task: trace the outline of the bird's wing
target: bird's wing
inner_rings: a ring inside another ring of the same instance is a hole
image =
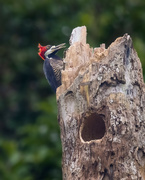
[[[58,61],[51,59],[50,60],[50,64],[53,70],[56,80],[58,84],[59,87],[61,84],[61,71],[63,68],[63,61],[61,60],[56,60]]]
[[[53,90],[56,91],[57,87],[59,87],[61,84],[61,72],[63,65],[63,61],[61,60],[57,60],[57,61],[50,58],[46,58],[44,62],[43,69],[45,75],[47,80],[48,80]]]

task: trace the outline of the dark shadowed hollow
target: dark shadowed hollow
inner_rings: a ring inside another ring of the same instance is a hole
[[[105,124],[103,118],[101,117],[102,116],[96,113],[93,113],[84,120],[84,126],[83,124],[81,135],[83,140],[85,141],[98,140],[102,138],[103,138],[103,137],[105,133]]]

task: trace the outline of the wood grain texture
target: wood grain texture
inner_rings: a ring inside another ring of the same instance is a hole
[[[61,136],[63,155],[62,163],[63,175],[63,180],[138,180],[145,180],[145,112],[144,108],[145,104],[145,88],[143,80],[141,64],[136,52],[133,47],[132,41],[130,36],[126,34],[122,37],[118,38],[106,49],[104,44],[97,48],[90,48],[89,44],[86,44],[86,27],[79,27],[79,30],[73,30],[70,40],[71,44],[66,53],[66,57],[64,58],[65,68],[62,72],[62,85],[57,90],[58,116],[61,132]]]

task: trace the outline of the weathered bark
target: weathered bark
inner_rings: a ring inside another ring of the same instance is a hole
[[[68,180],[145,180],[145,112],[144,108],[145,104],[145,88],[143,80],[141,64],[136,52],[133,47],[131,37],[126,34],[116,40],[105,50],[105,45],[101,45],[101,47],[92,49],[86,42],[86,27],[80,27],[73,30],[70,40],[71,45],[67,51],[66,56],[64,60],[65,64],[65,68],[62,73],[62,86],[57,89],[57,98],[59,113],[59,120],[61,131],[61,135],[63,155],[63,179]]]

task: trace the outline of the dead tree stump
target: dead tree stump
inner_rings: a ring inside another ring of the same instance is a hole
[[[64,59],[65,67],[62,73],[62,86],[59,87],[57,91],[57,99],[59,115],[58,117],[60,125],[63,156],[62,162],[63,178],[65,180],[145,180],[145,108],[145,91],[141,64],[136,52],[133,47],[132,41],[130,36],[126,34],[124,36],[117,39],[106,50],[104,45],[102,45],[98,48],[90,48],[89,44],[86,44],[86,27],[79,27],[73,30],[70,40],[70,46],[67,51]]]

